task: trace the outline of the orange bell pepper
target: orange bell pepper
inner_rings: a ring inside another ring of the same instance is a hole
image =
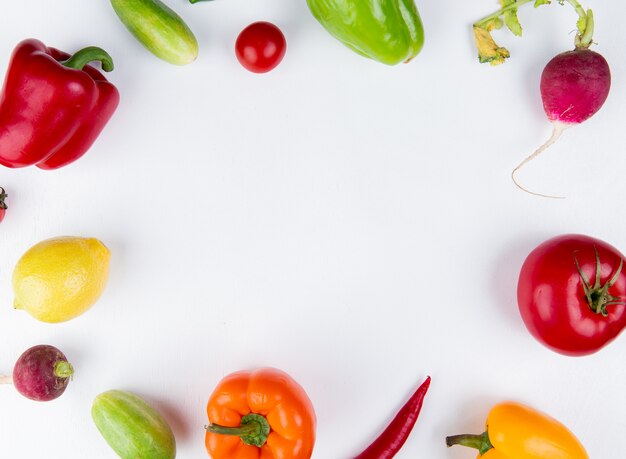
[[[312,403],[300,385],[284,372],[270,367],[253,371],[237,372],[227,376],[218,384],[210,398],[207,407],[207,413],[210,424],[206,428],[205,444],[209,455],[214,459],[307,459],[311,457],[315,440],[316,418]]]
[[[487,431],[480,435],[459,435],[447,437],[446,442],[448,446],[459,445],[471,447],[479,450],[479,458],[484,459],[590,459],[580,441],[562,424],[556,420],[538,411],[520,404],[511,402],[499,404],[492,408],[487,419]]]

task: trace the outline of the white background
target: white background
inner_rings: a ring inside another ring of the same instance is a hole
[[[596,48],[612,66],[613,86],[607,103],[591,121],[566,132],[558,144],[519,175],[532,190],[568,196],[561,202],[520,193],[510,181],[510,170],[549,136],[551,128],[543,113],[538,88],[542,68],[553,55],[572,48],[576,15],[569,6],[523,7],[520,16],[526,34],[520,39],[503,30],[495,35],[513,54],[503,67],[478,64],[470,24],[498,7],[495,1],[418,0],[427,35],[424,51],[410,64],[390,68],[357,56],[332,39],[311,16],[304,0],[223,0],[192,5],[182,0],[168,0],[195,32],[202,50],[195,64],[180,68],[158,60],[142,48],[121,25],[107,0],[34,0],[3,3],[0,18],[0,59],[3,73],[14,45],[30,36],[69,52],[97,44],[111,53],[117,68],[107,77],[119,88],[122,99],[118,111],[89,153],[74,165],[51,173],[36,169],[0,170],[0,184],[8,190],[10,211],[0,227],[0,371],[9,372],[20,353],[34,344],[50,343],[65,351],[77,373],[63,397],[51,403],[29,402],[8,386],[0,387],[0,458],[114,458],[90,419],[90,404],[97,393],[114,388],[134,391],[155,405],[173,426],[180,458],[204,458],[205,403],[222,376],[237,370],[271,365],[287,371],[305,388],[317,409],[318,427],[314,458],[346,458],[361,451],[385,425],[427,374],[434,380],[416,428],[398,457],[474,458],[472,450],[445,449],[445,435],[481,431],[486,414],[494,403],[511,398],[554,415],[578,435],[593,459],[615,459],[625,457],[626,336],[587,358],[566,358],[544,348],[528,334],[518,314],[515,296],[517,274],[525,256],[544,239],[567,232],[586,233],[626,250],[626,166],[625,3],[585,0],[584,6],[596,9]],[[95,236],[107,244],[112,253],[110,282],[101,300],[85,315],[65,324],[44,324],[12,308],[11,272],[17,260],[34,242],[60,235]],[[248,73],[236,61],[232,47],[239,31],[255,20],[271,20],[281,27],[289,41],[286,58],[274,72],[262,76]]]

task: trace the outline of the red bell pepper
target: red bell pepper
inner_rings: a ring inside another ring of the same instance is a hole
[[[92,145],[114,112],[119,102],[119,92],[98,70],[86,64],[100,60],[103,71],[113,70],[112,58],[103,50],[96,47],[87,47],[71,56],[56,49],[47,47],[38,40],[28,39],[18,44],[13,53],[0,98],[0,164],[13,168],[35,165],[43,169],[54,169],[62,167],[81,157]]]

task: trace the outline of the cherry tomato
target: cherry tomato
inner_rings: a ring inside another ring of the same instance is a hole
[[[239,35],[236,42],[236,54],[239,61],[245,68],[254,73],[263,73],[268,72],[277,66],[282,60],[286,51],[286,43],[284,35],[279,28],[268,22],[255,22],[244,29]]]
[[[531,252],[523,264],[519,278],[517,294],[519,308],[525,325],[534,337],[552,350],[566,355],[579,356],[594,353],[616,338],[626,326],[626,274],[623,265],[624,256],[616,249],[603,241],[582,235],[564,235],[546,241]]]
[[[5,201],[7,195],[5,192],[4,188],[0,187],[0,223],[4,219],[6,212],[7,207]]]

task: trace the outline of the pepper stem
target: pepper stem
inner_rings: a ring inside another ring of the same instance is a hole
[[[56,377],[65,379],[73,377],[74,371],[72,365],[68,362],[64,360],[60,360],[55,363],[54,367],[53,372]]]
[[[108,53],[99,47],[92,46],[81,49],[65,61],[61,62],[64,66],[75,69],[82,70],[84,66],[93,61],[100,61],[102,69],[107,72],[112,71],[114,67],[112,58]]]
[[[240,426],[236,427],[229,427],[216,424],[211,424],[204,427],[208,432],[216,434],[234,436],[239,436],[244,444],[260,447],[264,445],[271,430],[269,423],[265,417],[261,415],[252,413],[242,417]]]
[[[0,187],[0,209],[6,210],[7,208],[7,204],[6,206],[5,200],[7,197],[8,196],[5,191],[4,188]]]
[[[482,434],[478,435],[472,434],[466,434],[451,436],[446,437],[446,445],[449,447],[459,445],[468,447],[473,448],[478,450],[481,456],[494,447],[490,441],[487,431]]]

